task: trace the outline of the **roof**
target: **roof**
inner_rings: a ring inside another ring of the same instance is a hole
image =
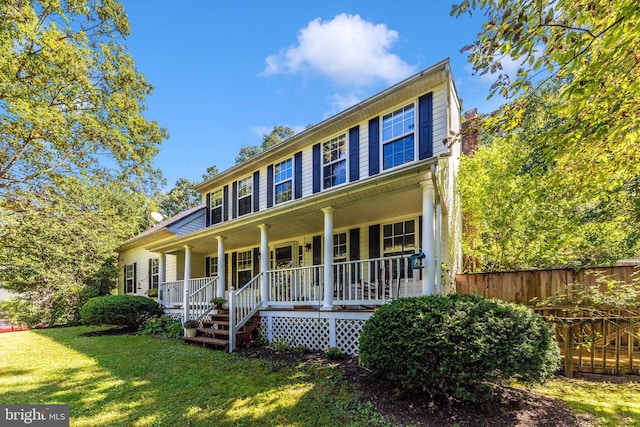
[[[123,247],[135,242],[136,242],[163,232],[170,233],[170,235],[176,234],[167,229],[171,226],[193,214],[205,209],[204,205],[200,204],[177,214],[156,224],[152,227],[130,238],[121,244],[117,249],[117,251],[124,249]]]

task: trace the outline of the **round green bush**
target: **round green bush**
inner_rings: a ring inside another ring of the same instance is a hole
[[[506,379],[513,378],[526,382],[540,381],[553,374],[559,366],[559,352],[551,331],[542,318],[525,306],[469,295],[451,294],[399,299],[378,308],[364,326],[360,337],[359,348],[360,362],[377,376],[392,382],[407,394],[425,394],[434,401],[452,399],[475,402],[491,399],[492,385]]]
[[[108,295],[92,298],[84,304],[81,310],[81,318],[85,324],[96,325],[118,325],[127,327],[136,328],[150,317],[162,314],[162,310],[156,301],[142,296],[126,295]]]

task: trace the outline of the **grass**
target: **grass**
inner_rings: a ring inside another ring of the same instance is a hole
[[[373,425],[369,419],[380,419],[370,407],[359,405],[352,390],[340,381],[337,373],[321,367],[284,368],[274,373],[264,361],[238,357],[183,344],[176,340],[160,339],[147,336],[116,336],[82,337],[81,333],[94,330],[86,327],[74,327],[3,334],[0,344],[0,403],[70,404],[71,426],[289,426]]]
[[[339,374],[325,367],[303,366],[274,370],[265,362],[186,345],[177,340],[160,339],[147,336],[114,336],[84,337],[80,334],[97,328],[75,327],[6,333],[0,340],[0,403],[39,404],[70,404],[71,426],[381,426],[387,425],[371,404],[359,404],[354,390],[340,380]],[[640,426],[640,383],[617,384],[556,378],[533,389],[543,394],[561,399],[577,411],[594,414],[598,426]]]
[[[561,399],[576,411],[592,414],[596,417],[595,426],[640,426],[640,382],[629,382],[616,384],[609,382],[594,382],[577,379],[554,378],[543,385],[533,387],[533,389],[545,395]]]

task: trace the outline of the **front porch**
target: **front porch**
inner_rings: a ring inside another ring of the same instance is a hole
[[[430,286],[423,277],[423,269],[412,264],[410,254],[390,257],[333,263],[328,274],[324,265],[270,270],[255,276],[240,289],[231,289],[224,294],[228,302],[228,348],[230,352],[237,347],[236,341],[246,323],[258,316],[260,320],[260,329],[269,342],[284,339],[294,345],[305,345],[314,350],[336,347],[346,353],[352,354],[356,352],[360,330],[375,308],[397,298],[423,295]],[[209,301],[219,293],[219,277],[210,277],[160,283],[159,302],[167,312],[182,320],[211,321],[213,307]]]

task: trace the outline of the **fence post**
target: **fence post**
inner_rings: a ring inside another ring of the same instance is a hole
[[[573,378],[574,365],[573,358],[573,326],[570,322],[565,324],[565,338],[564,371],[564,375],[568,378]]]

